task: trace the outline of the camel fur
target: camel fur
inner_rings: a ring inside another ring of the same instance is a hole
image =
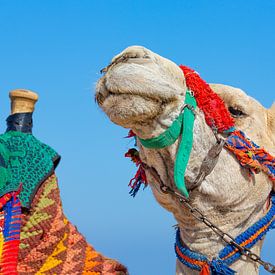
[[[177,65],[171,61],[160,56],[141,46],[131,46],[113,58],[111,64],[103,70],[106,74],[97,82],[96,93],[96,99],[99,105],[111,121],[123,127],[132,129],[138,137],[145,139],[157,136],[168,128],[181,111],[187,89],[183,73]],[[268,198],[272,188],[272,183],[264,173],[256,174],[251,180],[246,169],[241,168],[235,157],[223,148],[214,170],[205,179],[200,186],[190,193],[191,204],[201,209],[206,216],[223,230],[234,236],[238,235],[261,218],[267,211]],[[206,226],[193,218],[190,214],[179,202],[169,195],[160,192],[160,182],[164,183],[175,190],[176,186],[173,180],[173,169],[179,142],[177,141],[172,145],[162,149],[146,149],[138,142],[141,160],[158,173],[158,179],[152,174],[151,170],[146,170],[146,175],[155,198],[162,206],[173,214],[179,225],[182,241],[192,250],[202,253],[210,259],[216,256],[220,250],[224,247],[224,243]],[[262,146],[271,154],[275,155],[275,104],[269,109],[264,108],[261,104],[241,90],[233,87],[219,84],[211,84],[212,89],[222,98],[226,106],[241,111],[241,115],[235,118],[236,128],[241,130],[256,143]],[[200,166],[207,153],[216,140],[212,131],[206,123],[202,112],[197,108],[194,129],[194,141],[192,151],[185,176],[187,189],[192,189],[192,183],[196,177]],[[258,274],[258,265],[245,257],[230,266],[239,274]],[[177,261],[176,274],[199,274]],[[258,242],[251,250],[260,255],[262,242]]]

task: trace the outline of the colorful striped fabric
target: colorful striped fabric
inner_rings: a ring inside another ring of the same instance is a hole
[[[20,238],[20,242],[19,259],[17,269],[19,275],[29,275],[33,274],[42,275],[53,275],[51,274],[66,275],[85,274],[94,275],[107,274],[112,275],[127,274],[126,268],[116,261],[108,258],[104,256],[93,248],[71,223],[67,219],[63,212],[56,175],[52,174],[41,186],[37,192],[33,200],[30,212],[23,212],[22,217],[22,224]]]
[[[2,220],[1,240],[2,238],[1,247],[1,254],[0,271],[2,275],[17,275],[17,269],[19,249],[20,240],[21,218],[21,204],[18,197],[19,192],[13,192],[7,194],[0,199],[2,208],[1,216],[2,214],[1,222]]]
[[[229,264],[230,265],[241,257],[241,254],[238,249],[231,245],[228,245],[222,249],[219,253],[217,258],[210,260],[204,255],[193,251],[186,247],[182,242],[180,237],[180,233],[179,228],[176,234],[175,251],[176,255],[180,262],[190,268],[195,270],[200,271],[200,275],[206,275],[210,274],[215,275],[223,274],[230,275],[236,272],[229,268]],[[258,241],[262,239],[269,230],[275,228],[275,193],[271,198],[271,206],[269,210],[266,215],[253,225],[244,232],[235,238],[236,242],[243,247],[250,248],[254,246]]]
[[[260,147],[248,138],[245,135],[242,131],[234,130],[226,139],[225,147],[234,154],[240,163],[240,165],[250,170],[250,172],[258,173],[262,171],[267,174],[271,181],[275,181],[275,158],[267,152],[264,148]]]
[[[57,181],[54,171],[60,157],[53,149],[37,140],[32,134],[15,131],[9,131],[0,136],[0,275],[34,275],[51,275],[56,274],[65,275],[86,274],[92,275],[107,274],[112,275],[127,274],[126,268],[114,260],[105,257],[94,249],[66,218],[63,212]]]
[[[14,192],[8,193],[0,198],[0,274],[3,275],[49,275],[53,274],[64,275],[86,274],[93,275],[107,274],[112,275],[123,275],[127,274],[126,268],[114,260],[105,257],[94,249],[77,230],[66,218],[63,212],[57,180],[53,173],[41,186],[38,190],[33,200],[31,210],[21,212],[21,205],[19,199],[19,192]]]

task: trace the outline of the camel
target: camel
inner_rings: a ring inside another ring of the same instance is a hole
[[[0,135],[0,168],[1,172],[0,181],[0,190],[1,194],[0,203],[1,207],[0,220],[1,225],[0,238],[0,252],[1,257],[0,268],[0,274],[62,274],[66,275],[87,274],[97,275],[102,274],[128,274],[126,268],[116,261],[104,256],[93,248],[64,215],[56,176],[54,170],[59,161],[60,157],[53,149],[37,140],[32,134],[32,115],[38,95],[28,90],[15,90],[10,93],[12,111],[7,120],[7,133]],[[13,202],[12,211],[9,210]]]
[[[178,242],[191,253],[198,253],[209,260],[208,264],[199,265],[194,269],[177,258],[176,265],[176,274],[210,274],[210,268],[213,274],[247,274],[253,275],[259,273],[259,264],[243,255],[229,266],[223,266],[224,270],[220,271],[215,265],[222,263],[216,261],[217,257],[226,244],[213,230],[194,217],[178,197],[174,196],[173,192],[179,193],[175,181],[175,169],[177,153],[180,147],[181,137],[177,138],[172,144],[159,148],[150,148],[143,140],[152,140],[160,136],[173,126],[173,122],[184,112],[189,108],[194,117],[193,136],[193,142],[187,167],[184,174],[185,185],[187,193],[189,205],[198,209],[213,223],[217,225],[222,231],[229,234],[235,238],[262,218],[270,210],[270,193],[275,186],[273,181],[263,172],[252,173],[246,168],[241,166],[234,154],[225,148],[219,148],[218,158],[205,176],[194,186],[202,164],[207,158],[211,149],[217,142],[217,135],[223,140],[228,136],[224,133],[218,133],[206,123],[205,114],[200,108],[191,108],[185,102],[187,96],[192,97],[192,92],[187,85],[188,74],[198,74],[192,70],[185,75],[180,67],[173,62],[141,46],[130,46],[113,58],[110,64],[101,71],[105,74],[97,81],[95,98],[98,104],[112,122],[130,130],[135,134],[140,158],[150,187],[158,203],[173,214],[178,224]],[[236,129],[243,131],[253,141],[266,149],[271,155],[275,155],[275,104],[269,109],[264,108],[261,104],[240,89],[220,84],[209,84],[213,92],[224,102],[226,111],[234,123]],[[261,239],[251,248],[252,252],[259,255],[263,241]],[[163,186],[167,188],[172,192],[163,192]],[[272,221],[274,225],[274,215]]]

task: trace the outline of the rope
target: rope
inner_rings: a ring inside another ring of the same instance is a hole
[[[204,255],[200,253],[192,251],[189,248],[182,244],[180,236],[180,231],[178,228],[176,235],[175,248],[175,252],[177,257],[181,263],[192,269],[200,271],[200,275],[205,275],[212,274],[233,274],[236,272],[231,269],[227,267],[240,258],[242,254],[240,252],[237,248],[229,244],[222,249],[219,253],[217,258],[212,259],[211,261]],[[271,197],[271,206],[269,210],[264,217],[251,226],[244,232],[235,238],[235,241],[241,246],[248,249],[252,247],[267,234],[268,231],[275,228],[275,193],[273,193]]]
[[[225,147],[234,154],[240,163],[241,166],[249,169],[250,173],[258,173],[261,171],[267,174],[271,181],[275,181],[275,158],[271,155],[263,148],[260,147],[248,138],[245,135],[242,131],[234,130],[229,136],[226,140]]]

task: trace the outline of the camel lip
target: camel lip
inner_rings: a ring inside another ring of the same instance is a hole
[[[116,96],[123,96],[128,95],[126,96],[140,97],[144,98],[148,100],[157,102],[166,103],[164,104],[172,102],[179,100],[174,96],[169,97],[157,96],[149,95],[145,93],[133,92],[123,92],[115,90],[111,90],[106,87],[106,85],[105,84],[104,91],[105,95],[103,95],[101,91],[97,92],[96,96],[96,100],[100,106],[101,105],[102,105],[106,99],[110,97],[111,96],[115,97]]]
[[[143,95],[136,93],[123,93],[113,92],[106,89],[106,91],[109,93],[106,95],[102,95],[102,93],[97,93],[96,96],[96,101],[100,106],[103,105],[106,100],[111,97],[121,97],[127,95],[125,96],[140,97],[147,98],[147,99],[155,101],[160,101],[151,97]]]

